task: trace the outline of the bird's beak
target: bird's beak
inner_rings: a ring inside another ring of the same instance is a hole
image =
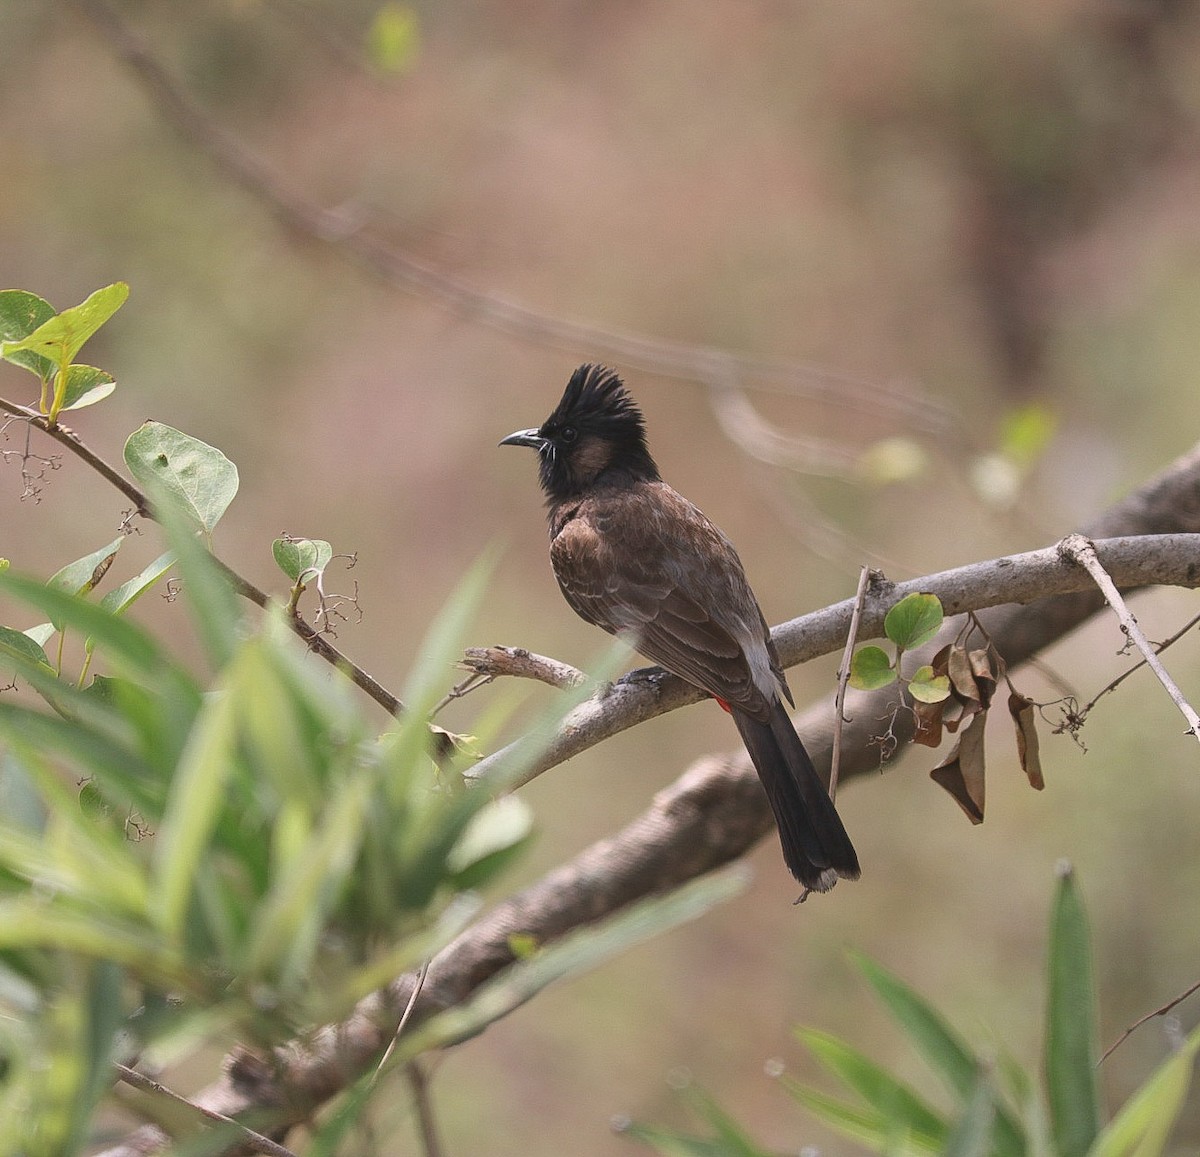
[[[546,439],[542,437],[537,429],[529,429],[515,432],[500,441],[499,446],[511,445],[531,447],[540,451],[546,443]]]

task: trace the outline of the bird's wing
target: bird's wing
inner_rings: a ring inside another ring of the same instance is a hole
[[[755,716],[764,715],[783,687],[763,617],[732,545],[700,511],[661,482],[583,501],[551,541],[551,559],[557,580],[569,604],[582,618],[612,633],[627,636],[640,652],[689,682]]]

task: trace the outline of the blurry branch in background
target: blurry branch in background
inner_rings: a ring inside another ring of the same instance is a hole
[[[641,334],[613,331],[549,315],[476,289],[395,246],[371,228],[362,207],[325,209],[289,186],[272,167],[214,121],[174,79],[148,45],[105,0],[72,0],[116,55],[130,69],[159,113],[191,144],[205,152],[220,170],[265,206],[290,229],[333,247],[385,282],[436,302],[466,321],[482,324],[535,345],[619,360],[623,365],[674,379],[702,382],[728,396],[744,383],[871,414],[899,418],[925,431],[947,430],[953,421],[947,408],[892,384],[881,386],[852,375],[784,359],[747,357],[718,347],[666,341]]]
[[[702,758],[654,798],[649,808],[617,833],[598,842],[524,890],[500,902],[437,954],[426,973],[410,972],[362,1002],[346,1021],[327,1026],[304,1044],[276,1051],[271,1066],[250,1054],[236,1053],[228,1059],[223,1077],[194,1097],[195,1104],[232,1116],[263,1106],[320,1104],[341,1093],[375,1062],[390,1040],[399,1011],[412,1002],[409,1032],[444,1009],[460,1006],[519,959],[519,944],[551,945],[575,931],[599,923],[648,896],[665,893],[743,856],[773,826],[767,802],[745,752]],[[1101,544],[1099,552],[1122,583],[1154,581],[1164,556],[1175,555],[1167,569],[1187,586],[1200,581],[1195,534],[1200,534],[1200,445],[1084,528],[1093,539],[1142,535],[1189,535],[1143,544],[1152,563],[1133,569],[1133,543]],[[1066,634],[1104,606],[1093,586],[1078,593],[1039,599],[1028,606],[1002,606],[979,616],[1005,661],[1013,667]],[[871,736],[888,698],[858,695],[845,729],[842,780],[878,770],[880,758]],[[623,695],[637,696],[651,714],[661,713],[663,699],[685,701],[673,679],[618,684],[603,701],[618,712]],[[818,767],[828,767],[833,728],[832,703],[819,703],[797,722]],[[776,635],[786,661],[794,662],[808,644],[802,637],[812,618],[789,623]],[[156,1149],[155,1130],[142,1129],[108,1152],[110,1157],[130,1157]],[[1054,564],[1037,552],[1029,557],[1045,567],[1041,581],[1056,572]],[[901,712],[894,730],[911,734],[911,720]],[[868,597],[862,634],[870,634],[871,601]],[[948,605],[961,607],[949,585],[942,593]],[[1009,564],[985,564],[1005,570],[1023,566],[1020,555]],[[1059,574],[1064,568],[1079,569],[1059,559]],[[1185,552],[1192,561],[1176,569]],[[569,716],[562,731],[575,727]]]

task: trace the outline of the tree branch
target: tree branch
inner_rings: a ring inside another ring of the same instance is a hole
[[[444,1008],[461,1003],[485,982],[513,963],[512,936],[518,932],[546,944],[579,927],[597,922],[647,895],[669,890],[744,855],[772,826],[769,808],[749,760],[741,753],[701,759],[653,799],[650,807],[614,836],[601,840],[529,887],[497,905],[435,958],[414,1005],[410,1024],[416,1024]],[[408,974],[363,1002],[348,1020],[322,1028],[303,1047],[298,1043],[275,1052],[276,1067],[230,1059],[224,1077],[193,1099],[230,1116],[263,1105],[289,1104],[289,1121],[299,1123],[374,1063],[417,984],[417,974]],[[1200,533],[1200,449],[1199,445],[1125,500],[1084,528],[1091,537]],[[990,636],[1011,667],[1019,664],[1081,623],[1104,603],[1090,583],[1087,591],[984,612]],[[878,754],[870,745],[870,724],[882,699],[859,695],[845,732],[844,779],[878,768]],[[818,768],[828,767],[832,732],[832,701],[811,708],[796,722]],[[139,1157],[164,1144],[163,1136],[147,1125],[106,1157]],[[1173,572],[1191,586],[1200,580],[1195,538],[1174,545],[1190,550],[1190,563],[1176,558]],[[805,617],[781,631],[793,659],[807,647],[798,627]],[[1103,544],[1100,556],[1120,574],[1123,566]],[[1004,573],[1014,566],[982,563]],[[1142,581],[1127,569],[1122,581]]]

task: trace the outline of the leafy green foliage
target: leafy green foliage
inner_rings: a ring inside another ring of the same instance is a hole
[[[857,648],[851,659],[849,685],[857,690],[874,691],[903,680],[911,696],[920,702],[939,703],[950,695],[949,679],[929,666],[922,666],[911,676],[905,679],[900,672],[903,653],[929,642],[941,628],[944,616],[940,601],[934,594],[916,593],[906,596],[889,609],[884,622],[884,633],[895,647],[894,659],[880,646],[870,644]]]
[[[33,372],[41,381],[40,411],[53,426],[60,412],[90,405],[111,394],[115,386],[113,378],[101,369],[75,363],[75,358],[86,343],[113,315],[128,298],[129,286],[119,281],[96,291],[81,304],[57,313],[48,302],[31,293],[14,290],[0,292],[0,356]]]
[[[43,692],[55,707],[47,712],[11,697],[0,698],[0,735],[9,751],[3,781],[35,797],[38,806],[0,814],[0,1004],[14,1012],[11,993],[21,994],[21,1040],[2,1045],[14,1059],[0,1070],[0,1104],[25,1108],[5,1115],[13,1134],[5,1151],[29,1150],[32,1105],[46,1130],[53,1121],[56,1152],[77,1151],[121,1030],[152,1055],[158,1038],[221,1031],[264,1044],[344,1014],[360,996],[431,954],[459,931],[476,906],[461,899],[465,887],[486,885],[530,835],[528,818],[518,804],[493,805],[487,790],[445,786],[428,756],[429,732],[421,715],[407,716],[380,738],[370,735],[339,675],[317,669],[277,615],[269,615],[255,632],[229,642],[226,659],[206,688],[146,633],[117,614],[170,562],[164,555],[102,607],[82,596],[87,566],[76,566],[68,582],[49,585],[6,572],[0,576],[0,594],[93,641],[110,669],[82,691],[57,680],[36,642],[15,631],[0,637],[0,653],[11,671]],[[227,582],[205,553],[184,550],[179,565],[188,592]],[[433,641],[450,648],[450,632],[464,621],[477,579]],[[199,613],[226,612],[223,598],[201,597]],[[449,670],[450,654],[445,650],[424,663]],[[137,1006],[158,1008],[155,1017],[132,1017]]]

